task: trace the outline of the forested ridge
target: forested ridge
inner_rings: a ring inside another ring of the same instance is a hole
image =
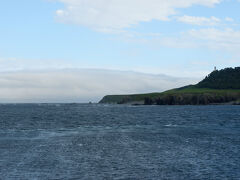
[[[213,71],[213,72],[209,74],[206,78],[197,84],[196,87],[200,88],[204,88],[221,89],[240,89],[240,67],[235,67],[237,68],[227,68],[220,70]]]

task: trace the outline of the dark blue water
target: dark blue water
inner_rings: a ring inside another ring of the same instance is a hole
[[[122,106],[87,105],[75,104],[52,104],[38,105],[27,104],[23,105],[0,105],[0,179],[45,179],[145,179],[240,179],[240,106]]]

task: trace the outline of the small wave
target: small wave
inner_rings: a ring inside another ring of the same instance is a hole
[[[42,131],[44,132],[40,132],[39,136],[38,136],[34,139],[43,139],[57,137],[68,136],[78,134],[78,132],[76,131]]]
[[[163,126],[167,127],[177,127],[179,125],[168,124]]]

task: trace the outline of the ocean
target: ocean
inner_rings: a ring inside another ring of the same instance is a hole
[[[85,104],[1,104],[0,109],[0,179],[4,180],[19,179],[25,180],[68,179],[84,179],[88,180],[109,179],[175,179],[179,180],[192,179],[234,179],[240,179],[240,106],[139,106],[117,105]]]

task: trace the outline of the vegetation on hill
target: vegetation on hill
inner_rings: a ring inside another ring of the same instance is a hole
[[[196,87],[200,88],[204,88],[221,89],[240,89],[240,67],[235,67],[237,68],[226,68],[222,70],[218,71],[219,70],[214,71],[211,73],[203,80],[196,85]]]
[[[99,103],[108,103],[127,104],[125,103],[134,104],[141,104],[150,105],[154,104],[159,105],[202,105],[213,104],[232,103],[238,104],[240,101],[240,67],[235,68],[228,68],[218,71],[216,70],[211,73],[203,80],[196,85],[191,85],[167,91],[160,93],[140,94],[128,95],[109,95],[104,97]]]
[[[233,102],[237,102],[240,98],[240,90],[234,90],[230,89],[224,90],[208,89],[204,88],[187,87],[189,88],[171,90],[163,93],[159,93],[159,96],[156,98],[150,98],[146,97],[144,102],[147,106],[147,104],[168,105],[198,105],[217,104]]]

